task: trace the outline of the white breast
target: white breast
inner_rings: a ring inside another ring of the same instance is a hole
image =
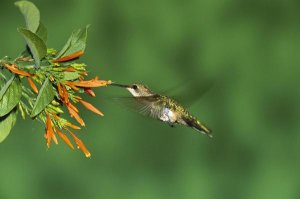
[[[176,121],[176,114],[175,116],[174,112],[167,108],[164,108],[160,117],[160,120],[167,122],[172,122],[172,123]]]

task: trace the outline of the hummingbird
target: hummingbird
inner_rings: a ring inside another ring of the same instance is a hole
[[[210,130],[204,125],[195,117],[188,112],[185,108],[172,98],[162,95],[156,93],[152,91],[146,86],[142,84],[133,84],[127,85],[121,84],[113,83],[110,85],[124,88],[128,90],[132,96],[128,98],[124,98],[124,100],[131,103],[127,104],[133,106],[132,108],[136,110],[143,115],[151,117],[167,123],[172,127],[175,127],[175,124],[178,124],[190,127],[212,138],[212,134]]]

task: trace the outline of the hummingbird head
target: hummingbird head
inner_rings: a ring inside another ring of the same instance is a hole
[[[128,91],[135,97],[144,97],[153,95],[152,91],[146,86],[142,84],[133,84],[128,87],[127,88]]]
[[[155,94],[146,86],[142,84],[135,84],[127,85],[112,83],[111,85],[122,87],[126,88],[134,97],[142,97],[151,96]]]

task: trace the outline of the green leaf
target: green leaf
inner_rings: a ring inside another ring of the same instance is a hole
[[[29,48],[27,44],[26,47],[24,51],[22,52],[20,56],[23,57],[28,57],[32,58],[32,56]]]
[[[1,88],[0,95],[0,99],[1,101],[3,97],[6,92],[14,80],[15,78],[14,74],[8,82],[6,82],[6,84]]]
[[[75,52],[84,51],[86,47],[87,33],[87,31],[89,27],[89,25],[88,24],[85,28],[79,29],[75,31],[74,30],[72,34],[69,38],[67,42],[60,52],[58,54],[56,58],[64,57],[65,56],[75,53]]]
[[[47,43],[48,36],[47,29],[44,25],[44,24],[40,22],[39,26],[36,32],[36,34],[45,42],[43,43]]]
[[[40,64],[40,60],[44,58],[45,57],[47,53],[47,49],[46,45],[42,39],[37,35],[31,31],[23,28],[18,28],[18,30],[24,37],[26,42],[30,49],[32,55],[35,61],[37,66],[41,65]]]
[[[11,130],[15,124],[17,117],[17,109],[14,109],[8,114],[2,117],[0,117],[0,143],[4,141],[9,134]]]
[[[66,81],[75,80],[79,78],[80,76],[81,75],[77,72],[63,72],[64,75],[63,80]]]
[[[38,9],[32,2],[26,1],[19,1],[15,2],[15,4],[20,10],[24,17],[26,22],[26,27],[31,31],[35,33],[37,30],[39,26],[40,22],[40,13]]]
[[[44,82],[39,92],[39,94],[33,108],[30,116],[33,117],[34,117],[40,113],[40,112],[44,110],[47,105],[54,99],[54,91],[51,83],[48,78],[44,81]]]
[[[12,78],[1,88],[0,95],[0,117],[1,117],[9,113],[19,102],[22,94],[22,90],[21,86],[20,79],[14,76],[12,76]]]
[[[5,79],[2,76],[0,76],[0,88],[2,88],[5,85]],[[2,74],[1,74],[2,75]],[[0,92],[1,92],[1,91]]]

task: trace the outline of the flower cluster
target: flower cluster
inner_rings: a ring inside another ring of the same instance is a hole
[[[80,117],[78,108],[74,105],[79,103],[89,110],[98,115],[103,116],[102,112],[90,103],[82,99],[79,94],[84,93],[90,96],[94,97],[96,96],[92,88],[106,86],[112,83],[111,81],[101,80],[97,77],[90,80],[85,80],[85,78],[88,74],[85,64],[73,62],[83,54],[81,51],[58,59],[52,59],[57,55],[53,49],[48,49],[48,64],[46,68],[36,68],[30,71],[32,62],[24,57],[18,59],[17,63],[22,63],[24,69],[22,69],[16,64],[3,63],[3,66],[19,78],[26,78],[32,91],[29,91],[23,87],[23,96],[27,101],[27,105],[24,101],[20,101],[19,108],[24,119],[26,114],[31,116],[34,103],[32,103],[32,97],[35,93],[39,96],[44,95],[50,98],[44,88],[43,93],[39,92],[38,88],[35,84],[43,84],[49,78],[50,86],[54,92],[54,96],[50,103],[46,104],[43,110],[34,117],[45,123],[46,132],[44,136],[48,147],[50,147],[52,141],[57,144],[58,143],[57,136],[59,136],[70,148],[74,149],[73,145],[66,133],[68,133],[73,139],[78,148],[82,150],[86,157],[90,157],[91,155],[85,144],[69,129],[79,130],[81,126],[85,126],[84,120]],[[66,107],[70,116],[78,122],[80,126],[75,125],[62,117],[64,112],[62,107]],[[24,60],[29,61],[30,64],[24,66]]]
[[[18,31],[24,39],[26,47],[19,57],[12,59],[6,56],[0,60],[0,143],[7,138],[17,119],[17,113],[19,112],[24,120],[27,117],[40,121],[45,124],[45,137],[47,146],[50,147],[52,141],[57,144],[59,136],[72,150],[74,147],[70,137],[87,158],[91,156],[90,152],[81,140],[71,131],[80,129],[80,126],[86,126],[79,113],[79,109],[75,106],[78,103],[98,115],[103,116],[103,113],[91,104],[83,99],[81,94],[86,94],[95,97],[94,88],[109,85],[112,81],[101,80],[97,77],[87,80],[88,73],[85,64],[77,62],[80,57],[85,53],[88,26],[73,31],[68,40],[60,51],[46,47],[48,35],[46,27],[40,21],[40,13],[37,7],[31,1],[21,1],[15,3],[24,17],[26,23],[26,27],[19,27]],[[73,124],[65,118],[64,113],[66,109],[70,116],[76,120],[79,124],[78,126]]]

